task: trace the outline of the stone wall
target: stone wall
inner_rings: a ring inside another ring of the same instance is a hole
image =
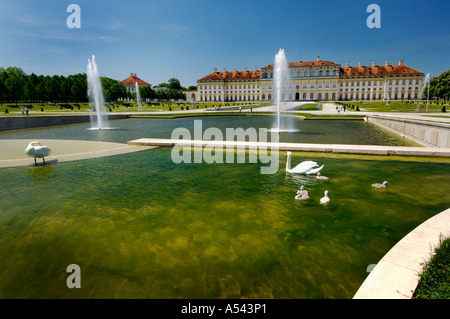
[[[428,147],[446,148],[450,148],[450,124],[412,120],[403,119],[399,119],[391,117],[375,116],[368,116],[367,119],[370,122],[381,126],[392,131],[421,144]]]

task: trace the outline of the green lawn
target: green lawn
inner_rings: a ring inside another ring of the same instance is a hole
[[[21,109],[28,106],[29,110],[29,115],[35,116],[52,114],[90,112],[89,103],[84,102],[82,103],[61,103],[53,104],[31,103],[18,103],[18,105],[7,103],[0,105],[0,115],[15,116],[22,116]],[[262,105],[264,103],[246,102],[229,102],[225,103],[213,102],[207,102],[195,103],[195,106],[190,103],[161,102],[157,103],[142,103],[142,111],[152,111],[156,112],[165,111],[178,111],[198,109],[212,108],[220,106],[235,106],[237,110],[241,105],[243,109],[248,108],[248,105],[252,104],[255,108]],[[105,105],[107,110],[111,112],[123,112],[138,111],[137,103],[131,102],[125,102],[123,103],[106,103]]]
[[[386,101],[377,101],[369,102],[371,101],[348,102],[342,101],[338,104],[344,104],[349,106],[358,107],[361,111],[380,112],[425,112],[427,108],[427,101],[412,101],[411,103],[408,101],[391,101],[389,106]],[[447,104],[442,105],[443,102],[430,101],[428,105],[428,112],[441,112],[443,106],[445,105],[446,109],[449,109],[448,101],[444,102]]]
[[[445,239],[441,238],[439,247],[434,250],[435,254],[430,261],[425,264],[421,274],[419,283],[413,295],[413,298],[420,299],[450,299],[450,238]]]
[[[317,108],[317,106],[318,104],[316,103],[312,103],[314,104],[306,104],[296,107],[295,110],[322,110],[322,106],[321,103],[319,108]]]

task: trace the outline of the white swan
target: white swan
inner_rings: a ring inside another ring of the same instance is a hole
[[[328,196],[328,193],[327,189],[324,193],[325,196],[324,197],[320,199],[320,204],[328,204],[330,200]]]
[[[303,194],[304,195],[308,195],[308,191],[305,190],[303,184],[298,192],[297,190],[297,194],[299,195]]]
[[[301,188],[298,192],[297,190],[297,195],[295,197],[296,200],[306,200],[310,198],[308,192],[309,191],[304,190],[304,188],[302,185]]]
[[[46,164],[45,161],[45,157],[49,155],[52,150],[51,148],[47,146],[43,146],[40,142],[36,141],[30,142],[26,149],[25,152],[26,155],[34,158],[35,162],[36,166],[37,165],[36,158],[42,158],[43,160],[44,165]]]
[[[309,195],[305,194],[307,195],[298,194],[300,195],[296,195],[295,198],[297,200],[306,200],[310,198]]]
[[[309,175],[318,173],[324,166],[318,167],[319,166],[316,162],[312,161],[305,161],[299,164],[295,167],[291,169],[291,155],[292,153],[288,151],[286,154],[287,154],[286,172],[292,173],[305,174]]]
[[[317,177],[315,178],[322,180],[328,180],[329,178],[325,176],[321,176],[321,174],[319,173],[317,173]]]
[[[381,184],[380,183],[376,183],[372,184],[372,187],[379,188],[385,188],[388,183],[389,182],[385,181]]]

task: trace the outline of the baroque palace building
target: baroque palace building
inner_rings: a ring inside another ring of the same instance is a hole
[[[136,84],[137,82],[139,87],[146,86],[150,86],[151,88],[151,84],[148,83],[139,78],[136,73],[130,73],[130,76],[124,80],[118,83],[122,85],[126,88],[126,90],[132,93],[136,93]]]
[[[377,65],[373,61],[371,66],[363,66],[361,61],[358,66],[350,66],[348,62],[345,67],[327,60],[321,60],[320,56],[314,61],[289,62],[290,79],[283,93],[283,100],[290,101],[334,101],[357,100],[412,100],[421,99],[423,81],[424,74],[405,65],[401,59],[397,65],[391,65],[388,60],[382,65]],[[274,65],[272,64],[258,70],[248,71],[246,67],[245,71],[227,71],[219,72],[214,67],[214,72],[197,81],[197,100],[204,102],[271,101],[273,97],[272,93]]]

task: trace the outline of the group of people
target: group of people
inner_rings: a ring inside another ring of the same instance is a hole
[[[29,110],[27,105],[24,110],[24,108],[21,108],[22,115],[25,115],[25,112],[28,117],[29,113]]]
[[[343,112],[348,111],[348,110],[347,106],[343,105],[342,107],[342,105],[338,105],[337,107],[336,105],[336,109],[338,113],[339,114],[342,110]]]

